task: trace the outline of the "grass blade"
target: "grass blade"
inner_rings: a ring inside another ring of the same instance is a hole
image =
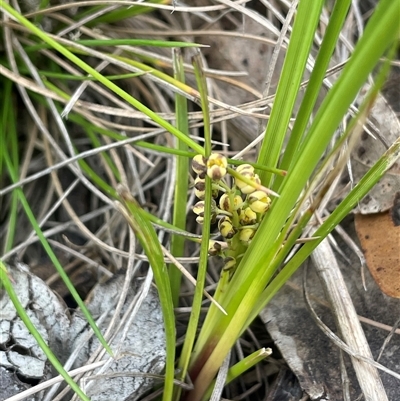
[[[276,167],[280,156],[283,143],[287,130],[288,125],[298,93],[302,76],[304,72],[308,56],[313,42],[315,30],[319,21],[319,18],[324,1],[322,0],[304,0],[300,1],[283,67],[269,121],[257,162],[266,165]],[[274,176],[267,172],[263,171],[260,174],[261,180],[266,187],[271,187]]]
[[[304,97],[298,112],[296,118],[289,140],[284,152],[280,168],[284,169],[288,169],[295,153],[297,150],[316,102],[323,80],[334,50],[349,8],[351,4],[351,0],[334,2],[335,3],[322,43],[305,92]],[[277,191],[284,178],[277,176],[273,188]]]
[[[204,222],[202,226],[202,239],[200,253],[200,258],[197,275],[197,284],[192,305],[192,309],[187,330],[184,344],[178,366],[181,370],[180,375],[181,379],[185,378],[192,354],[200,317],[206,273],[207,272],[209,243],[211,226],[211,215],[212,183],[210,179],[206,174],[205,181],[205,193]],[[209,122],[209,114],[208,95],[206,81],[203,70],[203,67],[199,53],[193,59],[197,84],[201,95],[201,100],[204,122],[205,148],[205,154],[208,158],[211,152],[211,134]],[[178,400],[180,395],[180,389],[177,389],[174,400]]]
[[[171,291],[167,269],[165,264],[162,250],[155,231],[143,210],[128,191],[121,187],[118,191],[121,204],[117,205],[120,211],[124,216],[137,237],[147,256],[153,272],[159,295],[164,321],[166,336],[166,352],[167,352],[165,381],[163,395],[163,401],[169,401],[172,399],[174,379],[175,347],[175,321],[174,310]]]
[[[176,173],[173,218],[172,224],[176,227],[184,230],[186,227],[186,209],[188,186],[189,158],[182,155],[183,156],[176,156]],[[189,135],[188,112],[187,100],[181,95],[177,93],[175,96],[175,111],[177,128],[186,135]],[[169,264],[169,274],[174,305],[177,306],[179,300],[182,274],[173,264]],[[182,54],[179,49],[175,49],[173,54],[174,66],[174,78],[184,83],[185,79]],[[174,257],[182,256],[184,252],[184,245],[185,239],[183,236],[173,235],[171,241],[171,252]],[[178,138],[176,148],[181,151],[188,152],[188,146]]]

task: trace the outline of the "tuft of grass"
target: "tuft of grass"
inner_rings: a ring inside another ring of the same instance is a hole
[[[23,209],[34,231],[34,240],[39,241],[106,349],[111,352],[51,246],[44,225],[49,224],[46,212],[63,197],[59,176],[66,167],[89,192],[90,214],[81,217],[63,201],[71,222],[89,246],[95,244],[101,257],[116,270],[125,264],[128,224],[143,248],[142,258],[148,260],[159,293],[165,328],[167,357],[162,400],[209,400],[216,382],[215,376],[235,343],[254,319],[315,248],[351,210],[397,159],[400,151],[400,141],[395,142],[341,203],[317,229],[311,239],[300,246],[296,246],[318,210],[334,175],[339,174],[346,161],[338,157],[338,150],[346,140],[353,141],[359,131],[356,125],[365,121],[378,91],[382,86],[398,44],[400,0],[381,0],[375,10],[338,78],[321,104],[316,103],[352,3],[348,0],[335,2],[331,11],[322,0],[299,0],[297,9],[292,8],[282,26],[289,27],[290,39],[285,48],[285,58],[264,137],[254,160],[236,160],[219,153],[213,134],[218,123],[241,114],[262,117],[253,110],[265,106],[265,99],[246,105],[227,104],[210,96],[211,80],[223,79],[205,67],[200,52],[202,45],[187,40],[184,30],[179,41],[169,40],[107,37],[108,29],[126,19],[140,17],[156,26],[164,26],[177,15],[162,14],[175,8],[168,1],[156,0],[140,5],[94,3],[78,10],[74,17],[60,16],[43,0],[38,11],[26,16],[4,1],[0,5],[6,23],[1,32],[6,52],[0,55],[0,87],[4,98],[13,100],[3,103],[0,141],[1,204],[3,208],[3,261],[18,253],[27,238],[17,232],[22,221],[19,211]],[[166,260],[155,230],[171,234],[168,246],[173,257],[186,262],[189,241],[198,248],[194,272],[197,283],[190,305],[190,313],[181,350],[176,349],[178,321],[174,310],[182,301],[185,284],[179,270]],[[1,261],[1,281],[23,320],[52,363],[81,399],[88,399],[77,384],[72,381],[27,318]],[[210,270],[209,253],[219,255],[224,263],[204,320],[201,315],[204,305],[204,290]],[[349,120],[348,111],[371,74],[376,75],[375,83],[341,137],[336,135],[342,120]],[[201,16],[231,8],[259,22],[260,15],[236,3],[223,1],[218,6],[184,9]],[[257,351],[229,369],[225,383],[229,383],[270,353]],[[190,183],[191,159],[204,161],[204,191],[192,190]],[[38,23],[44,23],[50,17],[57,33],[76,24],[83,38],[69,38],[44,31]],[[201,229],[193,235],[192,217],[186,213],[199,191],[204,204],[198,205]],[[38,179],[46,179],[50,187],[41,212],[32,190]],[[304,94],[300,89],[318,36],[322,38]],[[29,133],[21,132],[21,109],[34,121],[22,130],[34,129],[36,140],[29,142]],[[190,377],[194,388],[187,393],[174,384],[176,366],[179,381]],[[102,208],[102,225],[91,218],[91,212]],[[329,14],[329,23],[321,27],[321,10]],[[146,207],[160,197],[158,213]],[[214,219],[221,219],[218,233],[212,231]],[[230,206],[225,208],[218,203],[224,194]],[[223,77],[231,84],[246,88],[231,77]],[[264,202],[265,210],[254,209],[254,202]],[[287,38],[278,38],[276,51]],[[216,165],[223,174],[212,176]],[[325,173],[336,163],[337,167],[331,174]],[[234,208],[238,196],[243,204]],[[189,53],[193,64],[184,61]],[[25,109],[12,103],[23,102]],[[17,87],[21,98],[14,96]]]

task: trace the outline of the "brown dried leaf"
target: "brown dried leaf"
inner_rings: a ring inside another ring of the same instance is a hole
[[[355,215],[355,227],[370,271],[376,282],[384,293],[395,298],[400,298],[400,221],[399,217],[400,211],[400,191],[395,198],[395,203],[391,210],[383,213],[364,215]]]

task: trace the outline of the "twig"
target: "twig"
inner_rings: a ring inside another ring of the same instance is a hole
[[[311,255],[324,288],[327,297],[331,304],[338,328],[345,342],[352,351],[368,359],[373,359],[369,346],[358,318],[353,304],[342,275],[331,248],[328,242],[324,240]],[[367,401],[384,401],[388,400],[387,396],[380,377],[376,368],[365,361],[352,356],[351,360],[361,388]]]

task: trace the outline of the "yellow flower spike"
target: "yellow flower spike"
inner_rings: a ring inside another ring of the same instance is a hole
[[[229,217],[225,216],[219,220],[218,224],[218,228],[222,236],[227,239],[231,239],[236,233],[237,231],[233,225],[231,220]]]
[[[239,238],[242,243],[246,245],[249,245],[251,241],[252,238],[254,237],[256,230],[252,228],[245,228],[241,230],[240,231]]]
[[[220,243],[216,242],[217,241],[210,240],[209,243],[208,253],[210,256],[214,256],[218,255],[221,251],[222,248]]]
[[[208,159],[206,164],[207,168],[207,175],[214,181],[218,181],[226,175],[227,169],[227,165],[228,165],[226,157],[222,155],[217,153],[212,153]]]
[[[261,191],[256,191],[248,195],[247,201],[248,199],[249,206],[254,212],[259,213],[265,213],[269,208],[271,204],[271,199],[267,196],[265,192]]]
[[[257,221],[257,216],[255,212],[249,207],[248,207],[240,211],[239,220],[240,224],[244,226],[249,225],[255,224]]]
[[[207,159],[200,155],[201,154],[194,156],[192,160],[192,167],[193,171],[197,173],[199,176],[204,178],[205,174],[206,174],[207,168],[206,163]]]

